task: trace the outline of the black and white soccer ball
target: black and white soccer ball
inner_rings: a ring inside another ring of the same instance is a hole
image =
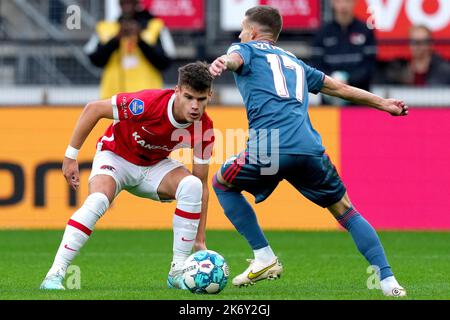
[[[224,289],[227,283],[229,275],[229,268],[224,258],[217,252],[210,250],[202,250],[196,252],[190,256],[188,258],[185,262],[183,270],[183,280],[185,285],[192,293],[205,294],[216,294]]]

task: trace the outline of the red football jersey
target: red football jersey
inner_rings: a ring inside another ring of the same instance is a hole
[[[141,166],[151,166],[168,157],[172,150],[188,147],[194,149],[194,163],[208,163],[211,157],[214,140],[213,123],[205,112],[199,120],[193,123],[181,124],[176,121],[173,116],[173,106],[175,98],[174,90],[144,90],[133,93],[124,93],[116,95],[112,99],[114,123],[108,127],[105,133],[98,141],[98,150],[107,150],[111,151],[132,163]]]

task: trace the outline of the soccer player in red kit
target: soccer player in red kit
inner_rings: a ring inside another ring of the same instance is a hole
[[[168,287],[185,289],[181,279],[182,265],[193,249],[197,250],[206,249],[205,240],[205,232],[208,198],[208,171],[214,140],[213,123],[204,110],[211,96],[212,79],[206,63],[196,62],[187,65],[179,69],[178,83],[175,90],[145,90],[134,93],[121,93],[111,99],[89,103],[84,109],[76,125],[63,162],[63,174],[70,186],[76,190],[79,186],[79,171],[76,159],[78,151],[98,121],[103,118],[114,119],[114,121],[98,141],[97,150],[89,179],[89,195],[80,209],[73,214],[67,225],[53,264],[41,285],[41,289],[64,289],[63,282],[67,268],[88,239],[97,221],[101,218],[117,195],[124,189],[137,196],[163,202],[176,199],[177,204],[173,220],[173,258],[168,277]],[[187,147],[194,149],[194,156],[192,174],[183,164],[168,157],[172,150]]]

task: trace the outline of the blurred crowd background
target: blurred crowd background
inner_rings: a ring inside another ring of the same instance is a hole
[[[12,105],[83,104],[93,99],[107,98],[120,91],[134,91],[146,88],[172,87],[177,82],[177,67],[195,60],[211,61],[216,57],[225,53],[230,44],[238,41],[240,23],[247,8],[259,4],[268,4],[278,7],[284,17],[284,28],[277,45],[290,51],[308,63],[343,81],[385,96],[394,96],[404,99],[412,106],[450,106],[450,1],[427,0],[163,0],[9,0],[0,3],[0,105]],[[242,102],[234,84],[232,74],[228,73],[216,81],[214,103],[236,105]],[[312,105],[346,105],[346,101],[328,100],[320,95],[311,98]]]

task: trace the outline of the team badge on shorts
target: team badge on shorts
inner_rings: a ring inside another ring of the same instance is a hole
[[[137,99],[133,99],[129,105],[128,107],[132,114],[136,116],[142,114],[144,111],[144,102],[141,100]]]

